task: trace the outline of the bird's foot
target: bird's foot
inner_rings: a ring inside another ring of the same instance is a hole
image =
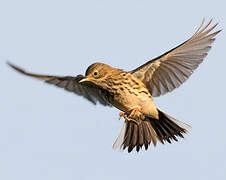
[[[143,115],[144,114],[140,112],[140,109],[136,108],[132,110],[129,116],[128,114],[121,112],[119,115],[119,120],[123,117],[124,119],[128,121],[132,121],[138,124],[142,123],[140,122],[146,117]]]
[[[120,121],[122,117],[127,120],[129,119],[127,114],[122,112],[120,112],[119,115],[119,119]]]
[[[141,117],[142,114],[139,108],[134,108],[130,113],[129,117],[135,119]]]
[[[134,108],[131,112],[129,116],[130,119],[134,119],[132,120],[134,121],[138,124],[140,124],[141,123],[144,118],[145,120],[145,117],[139,108]]]

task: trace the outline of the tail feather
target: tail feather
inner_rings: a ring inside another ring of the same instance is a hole
[[[113,146],[114,149],[118,147],[119,145],[122,150],[128,148],[128,152],[131,152],[135,147],[137,152],[144,146],[146,151],[150,145],[152,142],[155,147],[158,141],[162,143],[163,145],[166,141],[170,144],[174,139],[174,141],[178,141],[177,137],[179,137],[184,138],[183,134],[184,134],[188,133],[188,129],[190,129],[190,126],[175,119],[171,117],[165,113],[160,110],[158,110],[159,115],[159,119],[154,119],[149,117],[145,117],[145,119],[139,124],[136,123],[132,121],[128,121],[126,120],[120,133]]]

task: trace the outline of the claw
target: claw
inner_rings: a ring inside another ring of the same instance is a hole
[[[119,115],[119,119],[120,121],[122,117],[127,120],[129,120],[128,116],[126,114],[122,112],[120,112]]]
[[[121,118],[126,116],[125,113],[121,112],[119,114],[119,120],[121,120]]]
[[[145,118],[143,114],[141,113],[139,109],[133,109],[131,113],[130,114],[130,115],[127,114],[122,112],[120,113],[119,114],[119,120],[123,117],[124,119],[128,121],[132,121],[138,124],[140,124],[142,120],[143,119]]]

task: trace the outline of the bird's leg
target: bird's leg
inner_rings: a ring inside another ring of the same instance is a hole
[[[132,121],[136,123],[138,122],[134,119],[130,118],[129,118],[128,114],[122,112],[120,113],[119,114],[119,121],[123,116],[124,119],[128,121]]]
[[[131,112],[129,116],[130,120],[131,119],[138,124],[140,124],[143,119],[145,118],[143,114],[140,109],[141,108],[134,108]]]
[[[141,116],[142,113],[141,113],[139,108],[133,108],[135,109],[131,109],[133,110],[131,111],[129,116],[130,118],[134,118],[134,119]]]
[[[124,118],[125,119],[129,121],[132,121],[138,124],[140,124],[143,119],[145,118],[143,114],[140,110],[139,108],[135,108],[131,111],[130,115],[127,114],[122,112],[118,115],[120,116],[119,118],[120,120],[123,116]]]
[[[136,121],[130,118],[129,119],[129,115],[125,113],[121,112],[119,114],[119,120],[123,117],[125,120],[130,121],[134,121],[134,122]]]

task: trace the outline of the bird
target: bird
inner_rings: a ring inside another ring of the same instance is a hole
[[[177,88],[186,81],[202,62],[207,55],[211,48],[211,44],[215,41],[215,37],[221,30],[213,31],[219,23],[212,25],[212,19],[207,22],[203,19],[197,31],[186,41],[165,53],[149,61],[133,70],[127,71],[99,62],[92,64],[86,70],[85,75],[69,76],[46,75],[31,73],[9,62],[6,63],[15,70],[27,76],[42,80],[48,84],[52,84],[83,97],[95,105],[98,103],[104,106],[114,107],[120,110],[119,119],[124,118],[123,126],[118,136],[113,145],[113,149],[127,150],[129,153],[136,150],[138,152],[142,149],[148,150],[152,143],[154,147],[159,143],[163,144],[178,141],[178,138],[182,138],[191,131],[191,126],[172,117],[156,106],[152,97],[158,97],[172,91]]]

